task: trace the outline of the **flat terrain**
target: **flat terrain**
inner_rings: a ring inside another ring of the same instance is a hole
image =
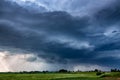
[[[10,74],[12,73],[2,74],[4,73],[0,74],[0,80],[103,80],[97,76],[96,77],[96,73],[94,72],[89,72],[91,73],[87,72],[82,72],[80,73],[45,73],[31,74],[12,74],[14,73]]]
[[[119,77],[115,77],[107,76],[106,77],[96,76],[96,73],[94,72],[82,72],[78,73],[44,73],[30,74],[20,74],[16,73],[18,74],[13,73],[15,74],[11,73],[7,73],[5,74],[6,73],[1,73],[0,76],[0,80],[120,80],[120,78]]]

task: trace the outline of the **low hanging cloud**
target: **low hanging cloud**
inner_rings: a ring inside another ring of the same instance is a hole
[[[65,68],[63,64],[51,64],[46,62],[45,60],[38,57],[33,54],[26,54],[22,53],[21,55],[21,53],[17,54],[12,54],[12,53],[8,51],[3,51],[5,52],[0,52],[0,62],[1,60],[0,64],[1,62],[0,66],[2,66],[0,70],[2,72],[6,72],[11,71],[9,72],[13,71],[11,72],[26,71],[39,71],[37,70],[42,71],[48,71],[46,70],[53,71],[58,70],[62,68],[62,67]]]
[[[88,65],[85,64],[83,65],[77,65],[74,67],[74,71],[79,71],[77,70],[82,71],[89,71],[97,69],[107,71],[111,68],[103,66],[96,65],[92,65],[86,64]]]
[[[37,12],[35,13],[30,10],[28,10],[29,7],[34,4],[38,7],[36,2],[35,1],[35,0],[27,1],[20,1],[20,2],[13,0],[13,4],[11,1],[5,0],[6,1],[2,0],[0,2],[0,38],[0,51],[1,51],[0,55],[1,63],[0,65],[4,67],[5,68],[0,70],[3,71],[21,71],[25,70],[29,71],[32,70],[57,70],[61,68],[65,68],[66,70],[69,65],[71,70],[78,70],[76,69],[83,70],[89,70],[97,68],[104,70],[107,68],[114,68],[115,65],[118,69],[119,64],[118,64],[120,57],[115,57],[120,54],[119,53],[120,45],[119,46],[120,40],[119,36],[120,36],[119,25],[120,27],[119,21],[120,23],[119,12],[120,6],[118,5],[119,1],[118,0],[112,1],[114,0],[104,0],[105,3],[103,5],[103,0],[99,2],[96,0],[94,2],[89,0],[81,1],[76,0],[71,2],[67,0],[64,0],[63,3],[56,0],[48,1],[49,0],[42,1],[36,0],[36,1],[43,5],[47,7],[49,7],[50,11]],[[116,52],[116,56],[115,56],[111,55],[114,54],[114,50]],[[69,3],[69,6],[66,6],[65,3]],[[98,4],[100,5],[96,8],[95,9],[97,3]],[[91,10],[94,10],[92,14],[91,15]],[[107,56],[110,52],[111,56]],[[77,5],[79,2],[81,5]],[[82,5],[83,2],[86,5]],[[29,68],[25,67],[29,65]],[[39,11],[36,7],[35,9]],[[79,15],[81,16],[77,17],[75,17]],[[55,4],[54,3],[59,3],[57,4],[59,5]],[[62,7],[58,6],[63,5]],[[90,15],[86,15],[86,14],[86,13]],[[90,69],[86,68],[90,67]],[[17,61],[18,63],[14,62]],[[24,62],[24,65],[20,65],[23,64]],[[19,64],[19,67],[15,67],[18,66]],[[26,6],[29,5],[28,7]],[[71,13],[74,12],[76,13]],[[75,14],[78,13],[77,15]],[[113,64],[112,66],[110,65]]]
[[[47,70],[52,71],[58,71],[58,70],[63,68],[65,69],[77,71],[79,70],[84,71],[98,69],[105,70],[109,70],[109,68],[96,65],[87,65],[83,64],[79,65],[75,65],[69,66],[72,64],[65,64],[67,65],[63,64],[59,64],[55,63],[57,64],[48,63],[43,59],[41,59],[41,58],[34,55],[35,54],[29,54],[31,53],[27,54],[22,54],[24,53],[20,54],[21,53],[17,54],[12,54],[12,53],[8,51],[3,51],[5,52],[0,52],[0,59],[1,63],[0,61],[0,66],[2,66],[0,70],[2,72],[11,72],[26,71],[39,71],[37,70],[42,71],[49,71]]]

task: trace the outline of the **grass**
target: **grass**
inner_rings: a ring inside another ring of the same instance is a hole
[[[76,73],[72,72],[74,73],[39,73],[31,74],[25,73],[27,74],[23,73],[22,74],[18,73],[0,73],[0,80],[120,80],[120,72],[107,72],[99,76],[96,76],[96,72],[82,72]]]
[[[99,77],[106,79],[104,80],[120,80],[120,72],[108,72],[104,74]]]
[[[102,77],[120,77],[120,72],[108,72],[103,75],[100,76]]]
[[[97,78],[99,77],[96,76],[96,73],[92,72],[91,73],[87,72],[82,72],[80,73],[47,73],[43,74],[45,73],[31,74],[10,74],[12,73],[6,74],[0,74],[0,80],[102,80]]]
[[[106,73],[100,76],[96,76],[96,73],[94,72],[81,72],[77,73],[44,73],[30,74],[17,74],[13,73],[15,74],[11,73],[6,73],[8,74],[2,73],[0,75],[0,80],[120,80],[120,79],[117,79],[120,77],[120,73]]]

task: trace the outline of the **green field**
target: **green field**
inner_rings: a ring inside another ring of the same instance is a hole
[[[45,73],[31,74],[17,74],[13,73],[15,74],[11,73],[6,73],[8,74],[2,73],[0,75],[0,80],[120,80],[120,79],[116,78],[106,77],[96,76],[96,73],[94,72],[81,72],[79,73]],[[106,73],[105,75],[109,75],[108,74],[110,75],[110,73]]]
[[[45,73],[31,74],[9,74],[11,73],[7,74],[0,74],[0,80],[104,80],[102,79],[95,75],[97,74],[94,72],[89,72],[91,73],[87,72],[82,72],[80,73]]]

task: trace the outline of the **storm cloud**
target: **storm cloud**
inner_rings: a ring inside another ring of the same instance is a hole
[[[119,21],[120,15],[119,17],[120,9],[119,2],[118,0],[112,1],[114,0],[101,0],[100,2],[96,0],[95,1],[89,0],[81,1],[83,0],[76,0],[72,1],[64,0],[60,2],[56,0],[50,0],[52,1],[44,0],[46,1],[33,0],[19,1],[11,0],[13,1],[7,0],[1,0],[0,3],[0,47],[1,55],[5,55],[5,56],[1,56],[2,58],[1,59],[6,56],[6,54],[8,59],[12,60],[11,56],[12,57],[13,57],[21,63],[17,64],[15,61],[8,62],[10,61],[3,62],[10,66],[12,64],[17,65],[15,64],[20,65],[22,62],[27,63],[23,66],[14,70],[11,69],[11,71],[21,71],[24,66],[23,70],[27,70],[25,66],[29,64],[29,65],[36,64],[37,68],[38,66],[42,66],[41,67],[36,69],[38,70],[52,70],[54,69],[50,67],[45,69],[43,69],[45,65],[50,66],[54,64],[56,66],[62,66],[60,67],[55,68],[55,70],[61,68],[67,68],[68,66],[72,66],[68,68],[74,70],[80,69],[89,70],[88,67],[92,67],[89,69],[93,69],[97,68],[105,70],[107,68],[108,70],[115,67],[119,68],[120,63],[119,65],[120,56],[119,58],[120,46],[119,44],[120,40],[120,30],[119,25],[120,27]],[[37,70],[35,69],[33,69],[34,66],[30,66],[29,70]],[[29,55],[26,57],[22,58],[20,57],[24,55]],[[66,4],[70,4],[68,6],[64,5]],[[37,2],[39,2],[39,7],[37,3]],[[30,7],[34,7],[31,10]],[[41,63],[42,60],[43,65],[39,63]],[[11,63],[11,64],[7,64],[7,62]],[[21,61],[21,60],[25,60],[26,61]],[[41,7],[40,5],[41,2]]]

